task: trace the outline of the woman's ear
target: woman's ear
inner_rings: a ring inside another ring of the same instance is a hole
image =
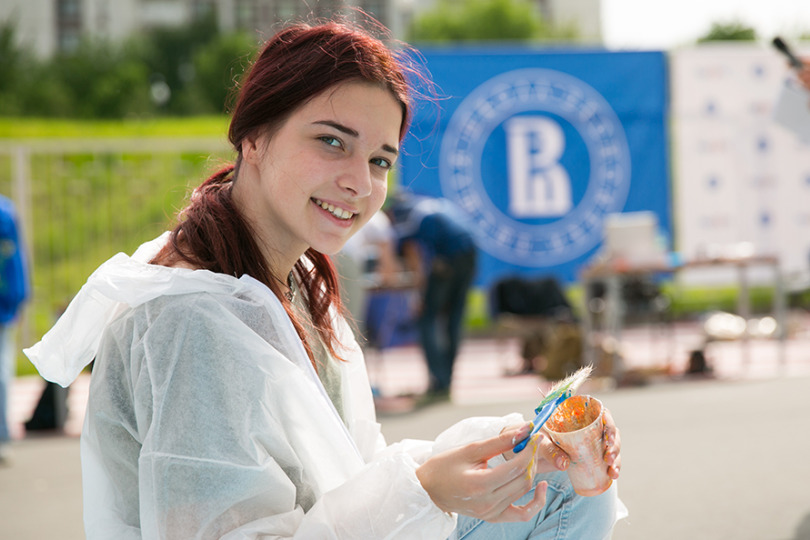
[[[251,165],[256,166],[258,163],[260,158],[259,151],[259,144],[258,137],[252,135],[244,138],[241,142],[241,154],[244,160]]]

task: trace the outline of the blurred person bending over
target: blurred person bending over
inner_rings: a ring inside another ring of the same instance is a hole
[[[473,234],[459,210],[449,200],[421,196],[402,191],[392,197],[387,211],[393,222],[406,269],[414,275],[421,299],[417,314],[420,339],[430,375],[430,384],[426,396],[428,400],[449,398],[453,369],[462,337],[466,303],[476,270],[477,249]]]
[[[45,378],[67,385],[95,358],[81,443],[86,534],[88,539],[358,539],[528,538],[606,538],[623,510],[614,488],[597,497],[577,497],[566,477],[566,455],[542,434],[524,452],[510,451],[532,426],[519,415],[470,419],[445,431],[436,441],[406,441],[388,446],[380,433],[362,352],[341,312],[337,275],[329,258],[381,208],[386,195],[387,175],[397,158],[411,109],[406,58],[356,26],[334,22],[313,26],[302,24],[287,27],[267,41],[242,83],[230,123],[229,138],[236,152],[235,162],[212,175],[196,189],[173,230],[139,248],[132,257],[120,253],[97,269],[44,339],[26,351]],[[619,432],[608,413],[605,426],[606,466],[616,479],[621,462]]]

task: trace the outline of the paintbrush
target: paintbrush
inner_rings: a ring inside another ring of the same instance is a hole
[[[517,453],[523,450],[529,441],[542,427],[551,416],[560,404],[573,395],[577,389],[589,376],[593,370],[592,366],[585,366],[566,378],[558,382],[554,385],[535,410],[536,416],[533,422],[533,429],[527,437],[516,445],[513,451]]]

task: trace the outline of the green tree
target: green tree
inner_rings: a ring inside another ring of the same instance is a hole
[[[231,92],[257,50],[258,44],[251,35],[244,33],[229,34],[219,35],[212,41],[199,49],[194,56],[192,62],[194,73],[194,82],[189,91],[194,94],[198,112],[221,113],[228,109]]]
[[[148,73],[144,64],[127,52],[125,46],[119,46],[100,40],[82,42],[75,52],[58,55],[50,62],[51,66],[50,70],[61,82],[70,96],[71,110],[60,115],[84,118],[120,118],[125,116],[150,114],[153,108],[149,95]]]
[[[0,112],[4,116],[70,117],[76,117],[74,99],[69,90],[60,78],[53,73],[50,63],[38,62],[32,62],[22,76],[16,79],[16,97],[17,110],[11,114]]]
[[[193,86],[196,75],[193,63],[193,59],[196,53],[218,37],[218,29],[214,13],[198,19],[186,26],[154,28],[138,39],[132,41],[133,49],[138,50],[142,60],[146,65],[150,79],[165,81],[171,92],[169,99],[165,106],[165,112],[177,114],[195,114],[195,101],[189,99],[189,89]]]
[[[409,29],[408,40],[415,42],[501,41],[525,41],[547,39],[571,40],[576,38],[576,31],[570,28],[562,29],[554,29],[545,22],[537,11],[534,3],[529,0],[439,0],[435,8],[416,18]]]
[[[25,67],[31,65],[33,58],[29,51],[23,49],[16,44],[16,27],[11,20],[0,23],[0,74],[0,114],[14,116],[22,114],[23,104],[20,100],[24,94],[21,90],[20,86],[27,77],[27,73]]]
[[[4,73],[0,80],[0,92],[6,92],[13,87],[14,79],[18,77],[25,60],[24,59],[25,54],[16,44],[16,32],[15,27],[11,22],[7,21],[0,24],[0,73]]]
[[[120,47],[101,42],[83,42],[75,53],[57,55],[53,59],[45,61],[37,59],[34,54],[15,45],[15,29],[11,23],[5,23],[0,28],[0,95],[0,114],[6,116],[81,117],[86,118],[97,117],[108,118],[147,113],[151,107],[148,98],[148,87],[143,83],[144,74],[143,65],[124,54]]]
[[[717,22],[713,23],[708,33],[704,36],[698,39],[699,43],[714,41],[755,41],[757,37],[755,29],[742,23],[737,21],[731,22]]]
[[[0,22],[0,115],[83,118],[120,118],[134,116],[209,114],[225,112],[229,93],[258,47],[258,42],[249,34],[220,35],[212,15],[183,27],[156,29],[120,44],[91,38],[82,41],[77,49],[69,53],[60,53],[47,60],[37,59],[33,53],[17,46],[15,21]]]

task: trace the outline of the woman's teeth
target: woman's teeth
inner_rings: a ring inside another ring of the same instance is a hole
[[[353,213],[324,202],[317,199],[313,199],[315,203],[325,210],[326,210],[336,217],[340,219],[346,220],[353,217]]]

